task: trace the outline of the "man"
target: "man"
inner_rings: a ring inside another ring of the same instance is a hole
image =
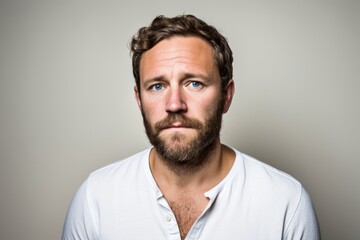
[[[300,239],[315,240],[320,238],[316,216],[309,197],[299,182],[290,176],[233,149],[221,144],[219,135],[221,126],[222,116],[230,107],[234,91],[234,82],[232,78],[232,53],[225,38],[213,27],[191,15],[184,15],[173,18],[159,17],[154,19],[150,26],[141,28],[133,38],[131,44],[133,56],[133,71],[136,82],[135,97],[141,111],[147,135],[153,147],[128,158],[93,172],[76,193],[69,210],[65,224],[62,239],[142,239],[207,239]]]

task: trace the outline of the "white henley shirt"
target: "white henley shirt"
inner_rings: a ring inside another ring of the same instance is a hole
[[[320,235],[316,216],[309,196],[300,183],[287,174],[265,164],[234,149],[236,157],[232,168],[226,177],[216,186],[204,194],[209,200],[208,205],[189,231],[186,240],[230,240],[234,239],[249,240],[278,240],[283,239],[290,240],[315,240],[320,239]],[[117,162],[93,172],[81,186],[75,195],[69,209],[63,231],[62,240],[142,240],[146,239],[161,240],[180,240],[180,232],[174,215],[153,177],[149,165],[149,155],[151,148],[121,161]]]

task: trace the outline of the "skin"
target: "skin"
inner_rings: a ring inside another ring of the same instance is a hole
[[[221,85],[219,73],[216,65],[214,59],[211,46],[203,40],[197,37],[174,37],[160,42],[144,54],[140,63],[140,83],[141,93],[135,85],[135,96],[140,109],[144,111],[150,124],[153,125],[165,118],[168,114],[181,112],[184,116],[201,121],[203,124],[209,113],[213,112],[216,105],[221,97]],[[197,136],[197,130],[193,128],[182,127],[181,122],[175,122],[172,127],[162,130],[159,136],[167,141],[168,147],[175,147],[186,145]],[[223,104],[223,113],[228,112],[234,92],[234,81],[230,80],[226,90],[225,98]],[[222,149],[219,138],[215,146],[216,150],[213,155],[219,157]],[[181,134],[181,141],[173,142],[169,139],[175,134]],[[161,159],[158,153],[153,149],[151,159]],[[158,165],[162,165],[160,160]],[[199,174],[190,174],[195,175],[199,176]]]
[[[208,118],[215,111],[214,107],[222,103],[222,114],[226,113],[230,107],[234,91],[234,82],[230,79],[224,94],[221,88],[221,82],[218,70],[213,55],[211,46],[205,41],[197,37],[180,37],[176,36],[162,41],[143,54],[140,64],[140,90],[135,86],[135,96],[139,106],[152,128],[157,123],[166,118],[169,114],[180,113],[188,118],[193,119],[205,124]],[[176,171],[168,166],[154,147],[150,155],[150,168],[157,183],[177,218],[182,238],[184,238],[194,222],[200,215],[208,203],[208,199],[204,196],[205,192],[218,184],[229,172],[235,159],[235,152],[220,143],[220,139],[216,137],[212,154],[207,157],[207,163],[194,171]],[[185,126],[180,120],[176,120],[168,127],[159,131],[159,137],[166,142],[166,146],[171,149],[185,147],[198,136],[199,129]],[[219,102],[223,96],[223,102]],[[183,209],[187,209],[185,213]]]

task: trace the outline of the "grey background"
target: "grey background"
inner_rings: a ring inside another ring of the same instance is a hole
[[[141,150],[149,146],[142,124],[141,116],[135,103],[128,45],[131,37],[140,26],[147,25],[158,14],[173,16],[184,13],[192,13],[214,25],[227,37],[234,52],[234,77],[236,84],[236,93],[230,112],[225,116],[222,134],[223,142],[291,174],[302,182],[312,196],[319,218],[324,240],[357,239],[360,235],[360,196],[359,129],[360,111],[359,105],[360,33],[360,1],[194,1],[158,1],[0,1],[0,8],[0,201],[0,239],[25,239],[29,240],[59,239],[65,215],[73,193],[91,171]]]

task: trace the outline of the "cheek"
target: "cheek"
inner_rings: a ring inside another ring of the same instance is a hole
[[[152,124],[160,120],[162,116],[161,105],[159,102],[150,103],[148,102],[144,104],[142,101],[142,110],[143,114],[145,114],[147,120]]]
[[[213,113],[218,107],[220,103],[220,99],[217,95],[216,97],[211,97],[207,98],[205,97],[201,98],[196,101],[193,102],[193,106],[191,107],[190,105],[189,110],[191,111],[189,111],[193,117],[200,119],[203,121],[208,118],[209,118],[209,116],[213,114]]]

